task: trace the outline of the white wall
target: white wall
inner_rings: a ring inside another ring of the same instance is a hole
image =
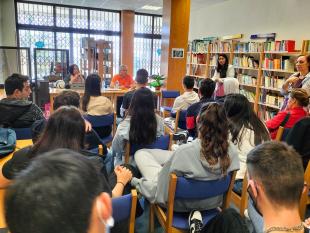
[[[211,36],[217,36],[230,35],[239,33],[244,34],[244,40],[248,41],[251,34],[276,32],[276,39],[294,39],[297,43],[296,48],[300,49],[302,39],[310,39],[310,0],[230,0],[216,4],[201,6],[200,10],[191,10],[189,40]]]

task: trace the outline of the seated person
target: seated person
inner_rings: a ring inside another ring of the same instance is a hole
[[[61,63],[59,62],[57,62],[51,71],[50,75],[44,77],[44,79],[50,82],[56,82],[58,80],[62,80],[63,78],[63,68]],[[53,67],[53,62],[52,65]]]
[[[19,74],[13,74],[5,80],[4,88],[7,96],[8,97],[0,100],[0,126],[4,127],[21,128],[26,128],[30,127],[37,120],[44,119],[43,113],[39,107],[35,104],[28,100],[31,93],[31,89],[29,81],[29,77]]]
[[[85,125],[81,114],[78,109],[72,106],[63,106],[55,111],[50,117],[44,130],[38,141],[32,146],[26,147],[14,153],[12,158],[3,165],[1,171],[0,187],[4,187],[22,170],[26,168],[33,158],[34,158],[45,152],[60,148],[67,148],[79,152],[91,160],[96,167],[98,173],[108,177],[101,156],[84,150]],[[115,170],[116,175],[119,175],[117,183],[112,191],[112,196],[114,197],[121,196],[125,185],[130,181],[132,174],[127,168],[121,167],[116,167]],[[126,173],[124,177],[122,173]]]
[[[42,154],[45,156],[38,156],[10,187],[6,190],[5,207],[5,214],[6,222],[11,233],[39,233],[54,233],[58,232],[73,233],[105,233],[108,228],[113,226],[111,197],[109,196],[110,190],[106,180],[99,176],[94,167],[86,158],[73,151],[62,149]]]
[[[237,146],[238,153],[240,164],[240,170],[237,172],[235,180],[234,191],[241,194],[242,190],[242,184],[246,171],[246,162],[247,154],[257,145],[270,140],[269,132],[264,124],[255,113],[251,104],[245,96],[241,94],[230,94],[226,96],[224,103],[224,107],[228,121],[229,128],[231,141]]]
[[[87,78],[85,84],[85,90],[84,95],[82,98],[82,109],[86,114],[94,116],[100,116],[105,115],[112,114],[114,110],[113,109],[112,102],[106,97],[101,95],[101,79],[99,75],[95,74],[90,74]],[[105,127],[98,127],[93,129],[98,133],[101,139],[110,135],[112,131],[112,126],[107,126]]]
[[[189,133],[189,135],[195,138],[199,135],[197,135],[196,123],[196,119],[200,111],[202,105],[203,105],[210,102],[214,102],[214,99],[212,98],[215,88],[215,82],[211,79],[203,79],[200,83],[200,88],[199,86],[198,94],[200,98],[200,101],[189,106],[187,110],[186,117],[186,127]]]
[[[64,79],[66,86],[66,87],[70,87],[71,84],[76,83],[83,83],[85,82],[84,77],[80,72],[79,67],[75,64],[73,64],[69,66],[69,74]]]
[[[163,119],[155,113],[154,108],[154,102],[153,93],[149,89],[145,88],[141,88],[136,90],[134,94],[129,108],[128,113],[125,118],[118,126],[116,133],[112,142],[112,151],[113,155],[116,159],[114,164],[121,164],[122,158],[124,155],[126,143],[129,141],[129,143],[143,145],[147,145],[151,144],[156,141],[156,138],[164,134],[164,126]]]
[[[111,88],[115,88],[117,83],[118,83],[118,88],[124,89],[128,89],[132,87],[134,84],[134,82],[132,78],[127,72],[128,69],[126,65],[121,65],[119,69],[119,74],[114,75],[111,81],[110,86]]]
[[[238,94],[239,92],[239,83],[238,79],[231,77],[225,77],[227,78],[223,79],[223,86],[224,96],[216,97],[215,100],[220,103],[223,103],[225,99],[226,96],[230,94]]]
[[[123,115],[124,117],[129,108],[131,101],[132,98],[136,90],[140,89],[141,88],[146,88],[148,84],[148,75],[149,77],[147,70],[143,69],[139,69],[136,74],[135,80],[136,86],[135,84],[135,89],[131,90],[124,95],[122,105],[122,106]],[[154,94],[154,98],[155,108],[157,105],[157,97],[155,93]]]
[[[284,143],[274,141],[270,141],[262,144],[256,147],[248,154],[246,163],[248,174],[248,191],[250,199],[248,209],[249,216],[253,223],[256,232],[294,232],[299,233],[310,232],[304,228],[299,213],[299,205],[300,199],[304,186],[304,172],[301,159],[294,149]],[[259,224],[258,213],[263,215],[259,217],[263,219],[262,224]]]
[[[275,140],[278,129],[281,125],[281,124],[285,123],[283,127],[286,128],[292,128],[297,121],[304,117],[308,115],[304,108],[308,106],[309,102],[309,97],[307,93],[304,89],[300,88],[295,88],[297,89],[294,89],[290,92],[288,101],[286,109],[283,111],[279,111],[279,112],[275,117],[271,119],[266,121],[266,125],[270,132],[272,140],[273,138]],[[285,119],[286,117],[288,120]]]
[[[195,82],[194,77],[190,76],[185,76],[183,79],[183,88],[185,92],[181,95],[176,98],[173,105],[172,109],[172,113],[176,113],[179,110],[185,110],[191,105],[199,101],[199,97],[197,93],[193,90]]]
[[[173,172],[178,176],[182,176],[188,178],[203,180],[213,180],[218,179],[226,175],[232,171],[239,169],[239,161],[237,152],[235,146],[230,142],[229,137],[228,125],[223,107],[217,103],[208,103],[202,107],[198,119],[198,125],[199,137],[191,143],[182,145],[175,151],[167,151],[156,149],[142,149],[135,153],[135,161],[142,175],[142,179],[133,178],[131,184],[146,198],[152,203],[158,203],[165,206],[167,202],[169,181],[169,174]],[[182,200],[176,200],[174,204],[174,210],[178,212],[188,212],[194,209],[201,210],[205,210],[215,208],[220,206],[222,202],[222,195],[206,199],[192,201]]]
[[[54,98],[53,109],[56,110],[61,107],[64,106],[75,106],[73,107],[79,108],[80,104],[80,97],[78,93],[74,91],[69,90],[65,90],[58,95]],[[99,137],[97,133],[91,128],[91,124],[87,121],[85,119],[85,149],[89,150],[90,149],[97,148],[100,143],[103,147],[103,153],[104,155],[108,152],[107,151],[106,145],[102,144]],[[46,119],[42,119],[37,121],[33,124],[31,129],[32,131],[32,139],[34,143],[37,141],[44,128],[46,125]]]

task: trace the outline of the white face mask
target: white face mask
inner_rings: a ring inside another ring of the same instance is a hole
[[[101,213],[102,207],[102,203],[99,201],[97,201],[97,213],[102,224],[105,225],[106,229],[105,231],[106,233],[110,233],[110,227],[111,229],[114,225],[114,220],[112,216],[111,216],[106,220],[103,219],[100,213]]]

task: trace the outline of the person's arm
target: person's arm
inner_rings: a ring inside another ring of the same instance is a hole
[[[196,120],[196,118],[193,111],[191,107],[190,106],[187,110],[186,119],[186,127],[188,131],[190,136],[195,137]]]
[[[181,108],[182,104],[182,100],[181,96],[180,96],[176,98],[173,105],[172,110],[172,112],[176,112]]]
[[[302,88],[306,90],[308,95],[310,96],[310,77],[306,77],[302,85]]]
[[[115,87],[115,83],[117,78],[115,74],[115,77],[114,75],[110,83],[110,87],[113,88]]]
[[[112,191],[112,197],[118,197],[122,196],[124,188],[127,184],[132,178],[132,174],[130,170],[124,167],[118,166],[116,166],[114,170],[115,173],[117,178],[117,182]]]
[[[294,83],[298,81],[299,77],[296,76],[296,74],[294,74],[288,78],[284,83],[282,87],[282,91],[283,90],[285,94],[286,92],[287,94],[288,90],[289,85]]]
[[[33,122],[34,122],[38,120],[46,119],[44,117],[44,115],[42,111],[36,104],[32,104],[30,112],[32,114],[33,120],[32,118]]]
[[[287,114],[287,112],[285,111],[281,111],[283,112],[279,112],[275,117],[271,119],[266,121],[266,125],[269,130],[276,129],[278,128],[283,121],[285,117]]]

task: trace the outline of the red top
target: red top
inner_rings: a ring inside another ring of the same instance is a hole
[[[113,77],[111,81],[111,85],[114,85],[114,87],[117,80],[119,83],[119,84],[120,89],[121,87],[130,88],[134,82],[131,76],[127,74],[126,76],[122,76],[118,74],[114,76]]]
[[[284,128],[292,128],[297,121],[306,116],[307,116],[307,112],[305,111],[303,107],[295,107],[295,108],[288,110],[281,111],[273,118],[265,122],[268,129],[277,129],[284,120],[288,112],[290,112],[290,116],[287,122],[284,126]],[[275,139],[277,132],[277,130],[276,130],[270,133],[272,137],[270,138]]]

